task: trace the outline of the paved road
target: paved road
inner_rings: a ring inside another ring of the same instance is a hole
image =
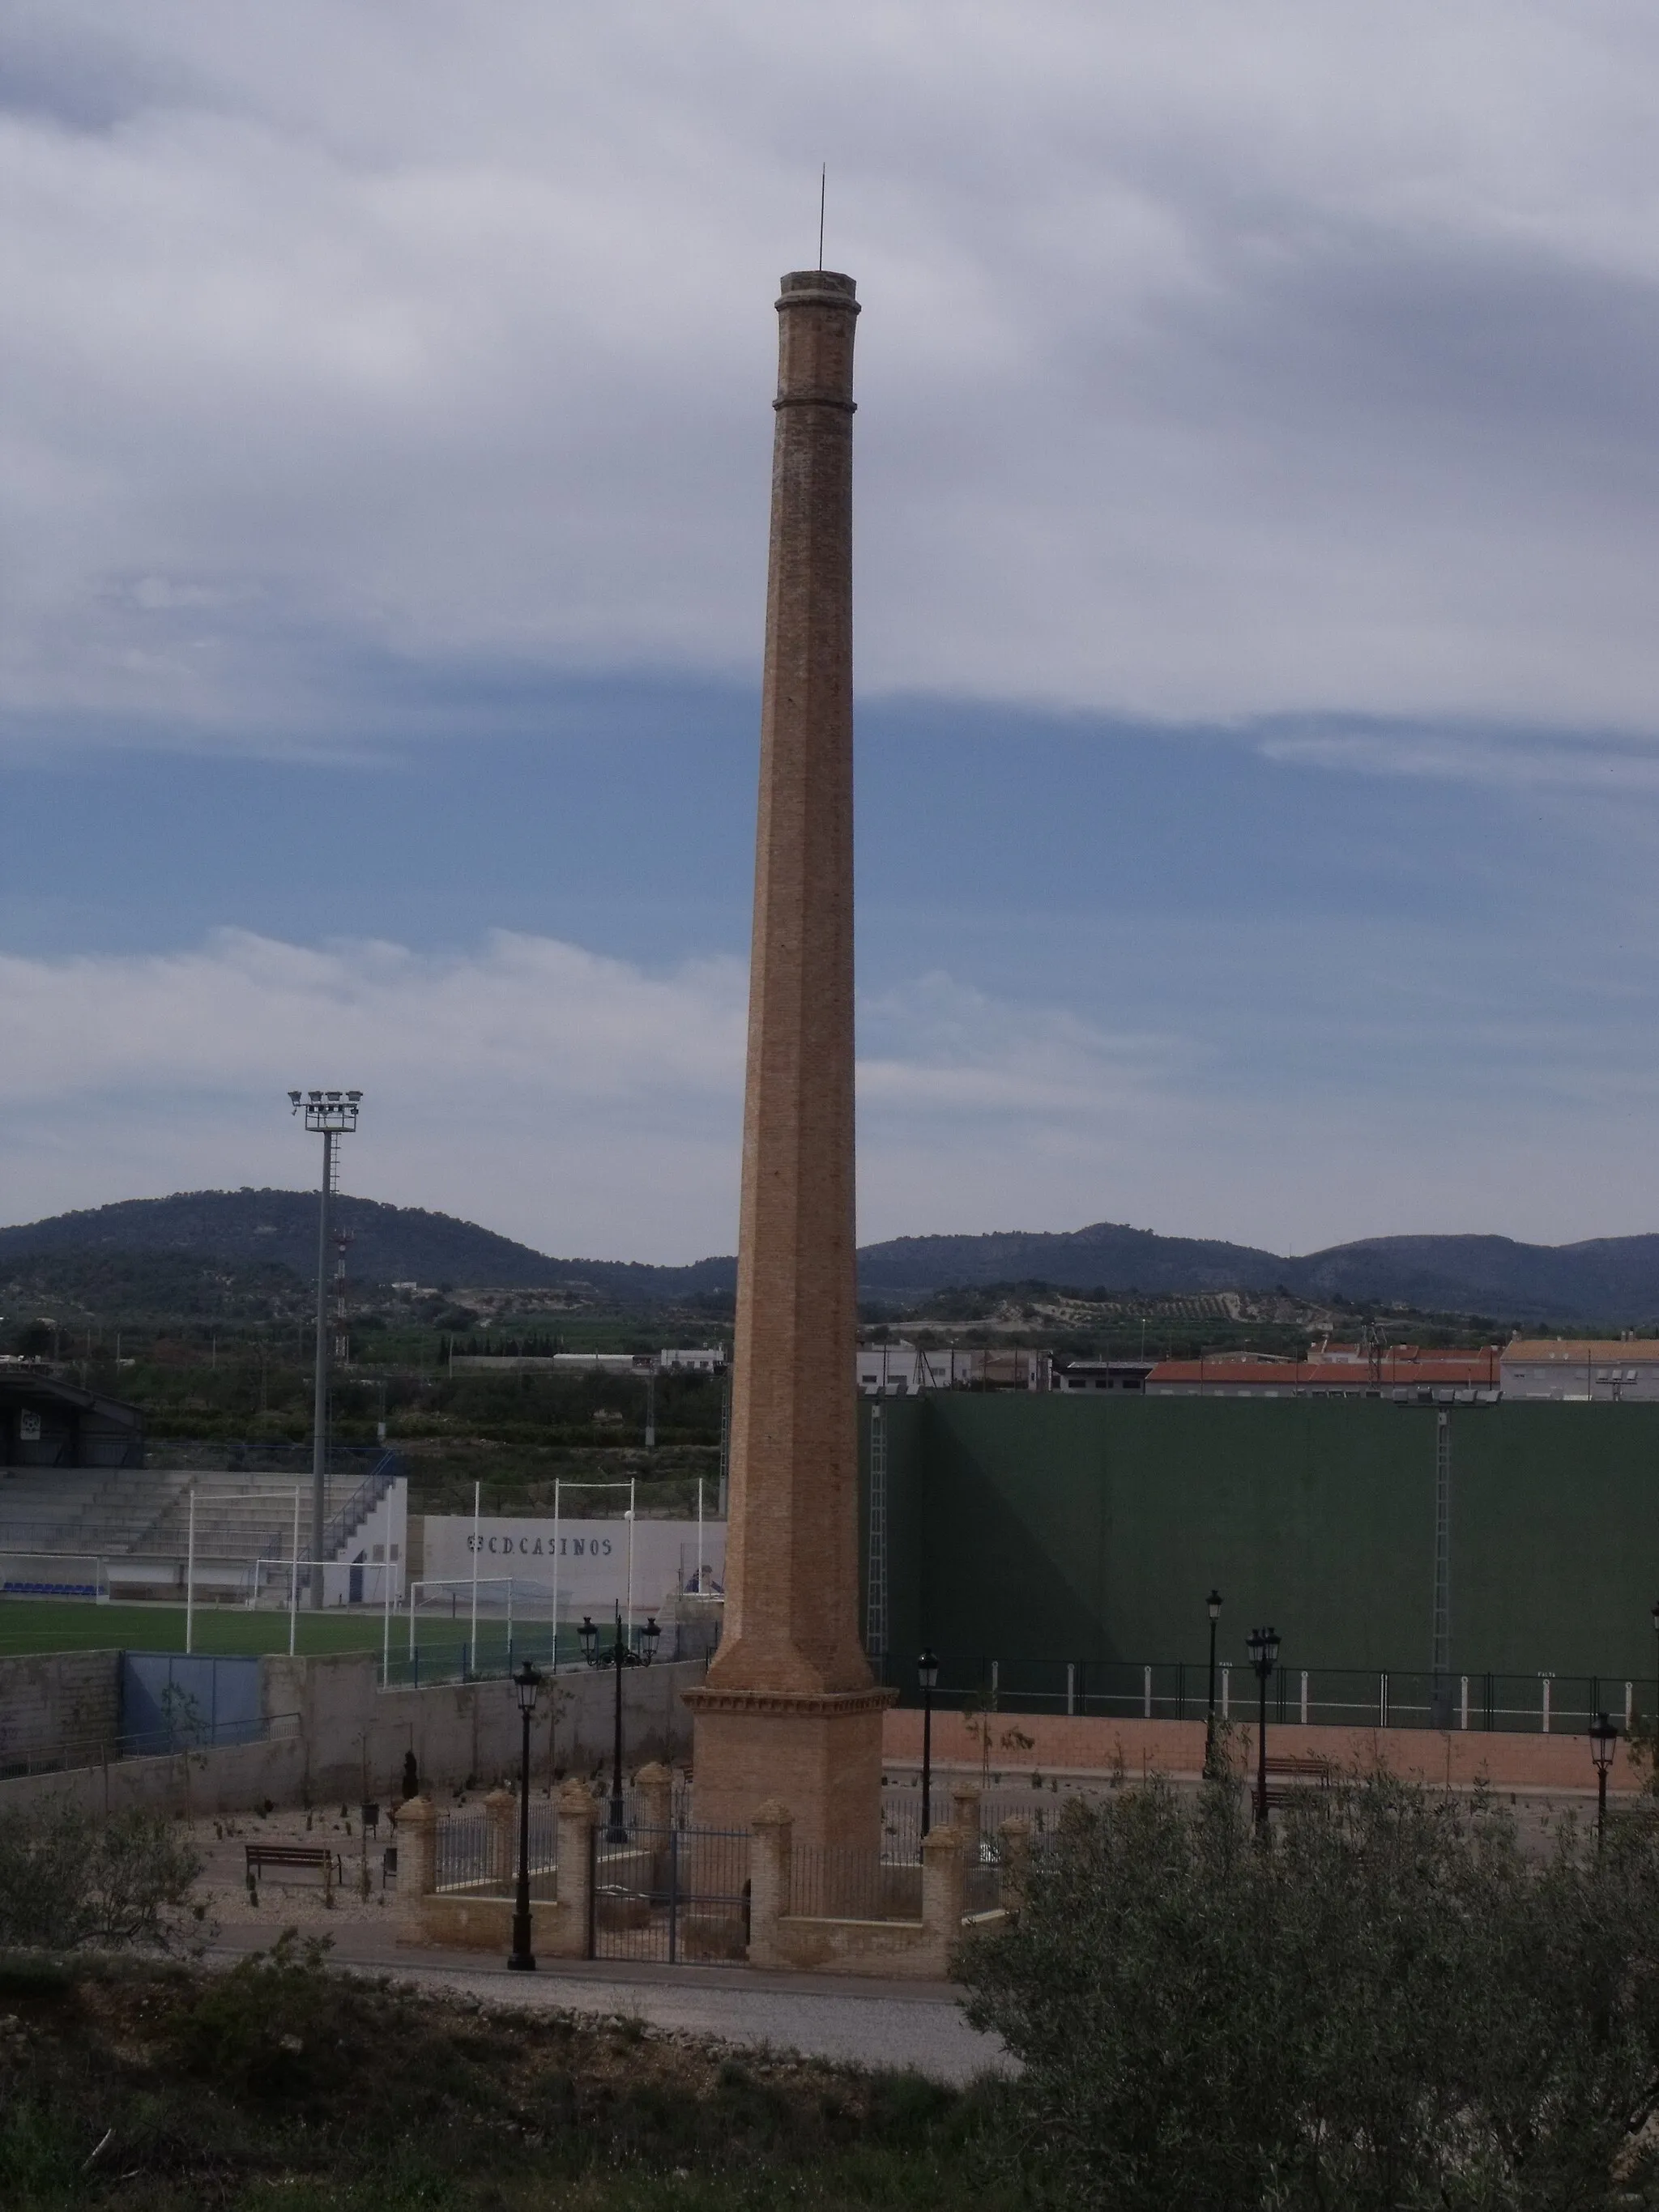
[[[770,2048],[868,2067],[908,2069],[957,2086],[988,2071],[1008,2071],[1012,2065],[999,2039],[974,2031],[962,2015],[959,1992],[947,1984],[893,1983],[702,1966],[674,1967],[549,1960],[532,1976],[510,1973],[498,1957],[403,1949],[385,1942],[355,1941],[343,1929],[333,1956],[340,1967],[387,1973],[423,1987],[501,2005],[561,2010],[595,2017],[631,2016],[655,2027],[697,2033],[737,2046]],[[238,1929],[216,1948],[227,1959],[269,1939],[269,1932]]]

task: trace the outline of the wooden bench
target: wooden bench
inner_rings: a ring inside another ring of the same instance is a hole
[[[325,1892],[330,1892],[337,1881],[343,1881],[343,1869],[338,1854],[326,1846],[311,1846],[250,1842],[245,1845],[246,1875],[252,1880],[267,1867],[321,1871]]]
[[[1264,1764],[1267,1784],[1266,1794],[1268,1807],[1280,1806],[1311,1788],[1329,1789],[1333,1779],[1333,1765],[1328,1759],[1314,1754],[1268,1757]]]

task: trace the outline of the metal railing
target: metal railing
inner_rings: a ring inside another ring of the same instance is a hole
[[[517,1806],[510,1820],[497,1830],[485,1812],[472,1808],[441,1814],[434,1829],[434,1887],[440,1892],[469,1891],[495,1895],[510,1894],[516,1881],[519,1840]],[[532,1797],[530,1808],[528,1870],[532,1880],[555,1873],[558,1864],[558,1824],[556,1808],[544,1798]]]
[[[551,1664],[550,1627],[544,1620],[480,1620],[475,1643],[464,1607],[454,1620],[439,1613],[417,1617],[416,1650],[407,1649],[408,1616],[406,1610],[396,1611],[381,1669],[382,1689],[411,1688],[504,1677],[527,1658],[544,1673],[590,1672],[582,1654],[575,1623],[561,1621],[558,1631],[556,1667]],[[706,1656],[698,1624],[671,1624],[663,1630],[653,1664],[672,1664],[685,1657]]]
[[[0,1747],[0,1779],[94,1768],[137,1757],[178,1756],[295,1736],[300,1731],[301,1717],[297,1712],[217,1723],[181,1723],[173,1727],[139,1732],[106,1731],[82,1735],[48,1747]]]
[[[439,1891],[479,1887],[489,1883],[494,1874],[491,1825],[484,1813],[453,1814],[439,1820],[434,1830],[434,1887]]]
[[[1593,1716],[1605,1711],[1626,1727],[1639,1711],[1652,1718],[1659,1688],[1631,1677],[1534,1672],[1436,1673],[1431,1669],[1362,1669],[1298,1666],[1283,1654],[1268,1686],[1267,1717],[1272,1724],[1582,1734]],[[1208,1662],[1007,1660],[958,1655],[941,1658],[934,1711],[969,1710],[971,1726],[990,1731],[994,1767],[1018,1751],[1018,1716],[1044,1714],[1126,1719],[1202,1721],[1208,1707]],[[1225,1661],[1218,1667],[1217,1709],[1219,1717],[1248,1723],[1258,1711],[1258,1684],[1248,1662]],[[890,1664],[884,1677],[900,1687],[903,1705],[921,1703],[911,1669]]]
[[[921,1917],[921,1869],[914,1856],[906,1860],[879,1850],[796,1844],[792,1846],[787,1910],[790,1916],[817,1919],[920,1921]]]

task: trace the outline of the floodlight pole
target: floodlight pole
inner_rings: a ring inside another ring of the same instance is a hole
[[[329,1256],[331,1200],[337,1187],[337,1139],[356,1128],[362,1091],[289,1091],[292,1114],[303,1113],[307,1133],[321,1134],[325,1144],[319,1200],[313,1419],[312,1560],[308,1579],[313,1609],[321,1609],[325,1601],[323,1555],[325,1524],[328,1455],[329,1304]]]
[[[335,1176],[335,1133],[325,1125],[323,1130],[323,1166],[319,1200],[314,1374],[311,1601],[313,1610],[323,1607],[325,1595],[322,1565],[325,1522],[328,1440],[329,1316],[329,1255],[331,1200]]]

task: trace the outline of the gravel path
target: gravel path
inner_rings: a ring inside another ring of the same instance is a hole
[[[471,1965],[434,1966],[424,1959],[419,1965],[393,1965],[389,1971],[421,1986],[477,1998],[494,2007],[507,2003],[604,2017],[634,2017],[652,2027],[705,2036],[737,2046],[760,2046],[866,2067],[908,2069],[958,2087],[987,2072],[1012,2070],[1000,2040],[969,2027],[954,1990],[908,1991],[886,1984],[868,1990],[852,1984],[827,1992],[819,1976],[811,1990],[788,1985],[781,1977],[711,1982],[686,1970],[665,1969],[663,1979],[542,1972],[532,1977]]]
[[[911,2069],[951,2086],[964,2085],[983,2073],[1013,2070],[1000,2039],[973,2030],[962,2014],[960,1990],[944,1983],[898,1983],[726,1967],[544,1960],[534,1975],[513,1974],[496,1956],[410,1949],[394,1942],[392,1929],[336,1918],[327,1927],[336,1969],[389,1978],[486,2005],[560,2011],[592,2018],[633,2018],[658,2029],[704,2037],[737,2047],[765,2048],[866,2067]],[[225,1963],[269,1944],[285,1921],[274,1915],[265,1925],[223,1924],[209,1958]],[[304,1929],[324,1932],[320,1911]]]

